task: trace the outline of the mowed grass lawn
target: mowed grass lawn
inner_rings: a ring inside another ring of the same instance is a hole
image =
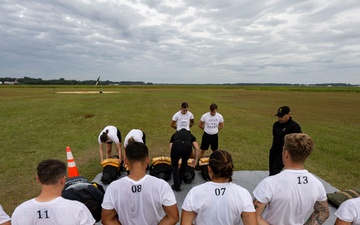
[[[255,88],[247,90],[243,87],[189,86],[149,86],[103,87],[104,92],[113,91],[118,93],[72,94],[58,94],[63,91],[99,91],[99,87],[30,87],[24,86],[0,86],[0,115],[1,137],[0,180],[1,184],[0,203],[10,215],[18,204],[37,195],[41,189],[35,179],[36,166],[42,159],[57,158],[66,162],[66,146],[70,146],[78,168],[81,174],[91,180],[102,170],[99,158],[97,136],[106,125],[115,125],[122,131],[122,139],[132,128],[142,129],[147,134],[147,144],[150,150],[151,157],[169,155],[168,142],[175,130],[170,127],[172,115],[179,110],[181,102],[188,101],[190,110],[194,115],[196,125],[191,129],[200,144],[202,132],[197,125],[201,115],[207,112],[211,103],[217,103],[219,107],[218,112],[224,116],[225,128],[219,132],[219,147],[232,153],[236,170],[268,170],[268,153],[272,139],[272,126],[276,119],[275,114],[278,107],[282,105],[290,105],[292,117],[301,125],[303,132],[313,137],[317,148],[306,163],[307,169],[339,189],[343,189],[360,186],[360,140],[360,95],[359,91],[315,91],[310,88],[295,91],[285,88]]]

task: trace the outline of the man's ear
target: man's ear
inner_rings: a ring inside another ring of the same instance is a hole
[[[65,185],[66,181],[66,175],[62,177],[60,181],[61,185]]]
[[[284,149],[283,152],[285,159],[289,159],[290,158],[290,154],[289,154],[288,150]]]
[[[129,162],[126,156],[125,156],[124,160],[124,164],[129,165]]]
[[[210,179],[211,180],[212,180],[213,174],[213,172],[210,166],[208,165],[207,164],[208,171],[208,175]]]
[[[41,183],[39,179],[38,175],[36,175],[36,180],[40,185]]]

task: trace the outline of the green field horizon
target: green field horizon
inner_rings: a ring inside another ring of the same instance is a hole
[[[169,156],[169,140],[175,130],[170,127],[172,115],[180,109],[180,104],[186,100],[189,104],[189,110],[195,115],[195,125],[191,130],[200,144],[202,131],[197,125],[202,114],[208,112],[210,103],[218,103],[218,112],[224,116],[225,128],[219,132],[219,149],[225,149],[233,155],[235,170],[268,170],[268,156],[272,138],[272,126],[276,119],[275,115],[277,108],[283,105],[290,105],[292,118],[301,125],[303,132],[309,134],[315,141],[315,150],[306,163],[306,168],[338,189],[345,189],[359,186],[360,168],[360,118],[360,88],[276,87],[202,86],[106,86],[102,87],[86,86],[0,86],[0,93],[2,138],[0,139],[1,149],[1,167],[0,180],[1,184],[0,203],[10,216],[16,206],[24,201],[34,197],[40,192],[40,186],[35,179],[36,166],[42,159],[55,158],[66,161],[66,146],[70,146],[80,174],[91,180],[102,171],[98,149],[97,137],[102,129],[109,124],[119,128],[123,139],[129,131],[135,128],[143,130],[146,134],[150,157]]]

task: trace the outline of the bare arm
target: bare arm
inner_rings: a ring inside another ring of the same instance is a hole
[[[159,225],[175,225],[179,220],[179,214],[178,209],[176,204],[175,204],[171,206],[163,206],[165,213],[166,214],[160,222]]]
[[[11,221],[6,221],[8,222],[5,222],[1,224],[0,225],[11,225]]]
[[[99,149],[100,159],[102,163],[103,161],[103,153],[102,144],[103,143],[99,144]]]
[[[124,159],[121,146],[121,142],[119,142],[116,144],[117,152],[118,150],[119,159],[120,163],[123,159],[124,161]]]
[[[314,211],[308,219],[304,225],[314,225],[323,224],[330,215],[329,209],[327,201],[319,201],[315,203],[314,207]]]
[[[257,224],[256,212],[242,212],[241,215],[242,220],[244,225],[257,225],[258,223]]]
[[[195,154],[194,159],[192,164],[194,168],[195,166],[195,165],[199,159],[201,151],[199,148],[198,144],[195,140],[192,144],[193,144],[193,148],[195,149]]]
[[[223,127],[224,129],[224,122],[220,122],[222,123],[219,123],[218,129],[221,130]]]
[[[196,213],[192,211],[190,211],[182,210],[181,216],[181,220],[180,224],[183,225],[193,225],[193,221],[196,215]]]
[[[253,200],[255,201],[253,201],[256,212],[256,216],[258,225],[269,225],[269,224],[266,220],[262,218],[261,214],[262,214],[266,206],[266,204],[264,203],[262,203],[256,199]]]
[[[102,209],[101,221],[103,225],[121,225],[121,224],[117,218],[117,215],[115,210],[110,210]]]
[[[172,120],[171,125],[171,127],[175,129],[176,131],[177,128],[176,121]]]
[[[194,125],[194,119],[190,119],[190,126],[189,124],[190,128]]]
[[[337,218],[334,225],[350,225],[353,223],[351,222],[346,222],[338,218]]]
[[[200,120],[198,125],[203,131],[204,129],[204,122]]]

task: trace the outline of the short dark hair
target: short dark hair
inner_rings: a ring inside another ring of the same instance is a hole
[[[100,137],[101,142],[107,142],[108,136],[107,137],[108,131],[107,129],[106,132],[103,132]]]
[[[181,105],[181,108],[188,108],[188,103],[187,102],[183,102]]]
[[[212,111],[213,113],[213,111],[218,109],[218,108],[217,104],[213,103],[210,105],[210,111]]]
[[[289,152],[291,159],[293,162],[304,163],[308,157],[309,157],[313,150],[315,146],[313,141],[311,137],[309,135],[302,133],[291,133],[293,134],[289,134],[285,135],[284,140],[284,150],[286,150]]]
[[[233,169],[234,167],[232,158],[231,154],[224,150],[215,150],[210,156],[209,161],[209,165],[211,169],[213,172],[214,176],[219,177],[227,178],[229,183],[230,182],[232,181]]]
[[[147,158],[149,154],[148,152],[148,148],[145,144],[138,142],[134,142],[130,144],[125,148],[125,150],[127,159],[131,162],[136,162],[143,161]]]
[[[65,176],[66,176],[66,168],[67,170],[65,163],[59,160],[55,159],[48,159],[40,162],[37,167],[37,175],[39,180],[41,184],[48,185],[52,185],[56,184],[59,180]]]

